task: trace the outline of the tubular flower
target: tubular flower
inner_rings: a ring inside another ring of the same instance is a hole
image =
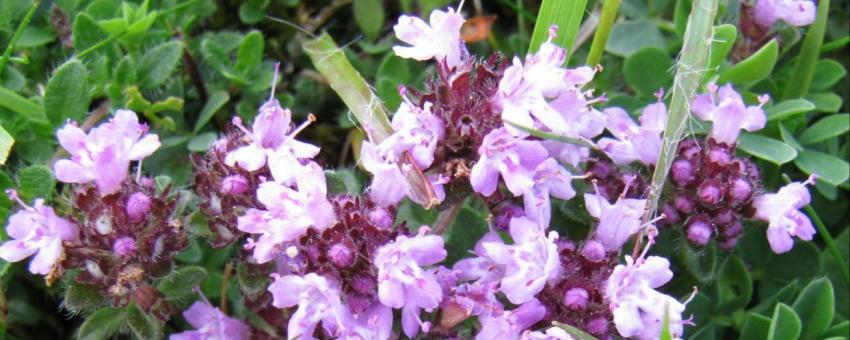
[[[159,137],[155,134],[147,134],[148,129],[147,125],[139,123],[137,115],[133,112],[128,110],[118,110],[113,118],[107,122],[93,129],[87,134],[72,121],[67,124],[56,133],[60,145],[71,155],[71,159],[64,159],[57,161],[53,168],[58,180],[67,183],[85,183],[94,182],[97,186],[101,196],[107,196],[120,190],[121,185],[127,176],[130,161],[140,161],[154,152],[160,145]]]
[[[460,30],[465,20],[462,15],[449,7],[447,11],[433,10],[427,23],[415,16],[402,15],[393,29],[398,39],[412,46],[394,46],[393,51],[400,57],[424,61],[434,58],[439,63],[445,62],[450,69],[460,65],[468,54],[460,35]]]
[[[647,200],[641,199],[620,198],[613,204],[609,203],[608,200],[601,196],[592,194],[585,194],[584,198],[587,209],[590,215],[599,219],[599,223],[593,234],[593,239],[601,243],[606,251],[618,251],[628,239],[639,231],[641,227],[641,223],[640,219]]]
[[[637,160],[648,166],[654,165],[657,160],[661,147],[661,135],[666,127],[667,117],[666,105],[661,100],[661,92],[657,103],[646,106],[640,118],[640,127],[635,123],[624,110],[616,107],[605,109],[604,112],[607,117],[607,128],[616,139],[604,137],[599,140],[598,145],[616,164],[627,164]]]
[[[247,339],[250,333],[249,327],[239,320],[229,317],[223,313],[218,308],[211,306],[208,302],[196,301],[190,308],[183,312],[184,318],[197,330],[173,334],[168,338],[171,340],[194,340],[217,339],[231,339],[238,340]]]
[[[575,192],[571,186],[572,175],[562,166],[552,158],[548,158],[537,167],[533,177],[534,183],[531,189],[523,195],[526,216],[536,221],[539,225],[548,226],[551,218],[551,213],[550,194],[555,197],[564,200],[568,200],[575,196]]]
[[[442,238],[437,235],[425,235],[429,228],[423,226],[415,237],[400,236],[394,241],[378,249],[373,262],[378,271],[378,293],[381,303],[392,308],[402,308],[402,323],[405,334],[411,337],[415,336],[421,327],[427,332],[430,328],[430,324],[424,323],[419,319],[419,313],[422,308],[431,311],[438,306],[442,298],[442,289],[439,283],[432,273],[427,272],[421,267],[437,263],[447,257]]]
[[[44,205],[44,199],[36,199],[33,207],[29,207],[19,200],[15,191],[9,190],[10,198],[17,200],[25,208],[10,217],[5,231],[13,239],[0,244],[0,258],[10,262],[18,262],[36,253],[29,266],[29,271],[34,274],[48,275],[58,262],[62,260],[63,254],[63,242],[79,242],[79,229],[74,223],[56,215],[51,207]]]
[[[760,26],[766,28],[770,28],[777,21],[782,20],[790,25],[799,27],[808,25],[815,21],[816,13],[816,6],[813,1],[805,0],[758,0],[755,6],[754,18],[756,23]]]
[[[759,130],[766,125],[766,117],[761,107],[767,102],[768,96],[759,96],[759,106],[746,106],[741,97],[730,84],[719,88],[713,83],[709,83],[708,88],[709,92],[696,96],[691,103],[691,111],[702,120],[712,121],[713,127],[710,135],[716,142],[734,145],[741,130],[754,131]]]
[[[782,187],[776,194],[764,194],[756,197],[751,205],[755,208],[755,218],[768,222],[767,237],[772,250],[776,253],[783,253],[789,251],[793,246],[793,235],[805,241],[811,240],[815,232],[810,219],[799,210],[810,203],[811,197],[805,185],[814,183],[814,176],[805,182],[795,182]]]
[[[669,329],[674,338],[680,338],[683,330],[683,322],[681,316],[686,306],[674,298],[654,290],[669,281],[673,276],[669,268],[669,261],[663,257],[651,256],[645,259],[641,257],[636,260],[627,255],[625,265],[619,265],[615,267],[605,287],[605,295],[610,304],[614,323],[619,334],[624,337],[633,337],[639,339],[658,339],[660,335],[663,321],[666,315],[669,320]]]
[[[537,331],[532,332],[528,331],[525,332],[520,339],[525,340],[573,340],[574,338],[567,333],[564,329],[557,327],[551,327],[547,329],[546,328],[545,332]]]
[[[505,311],[499,314],[482,316],[480,319],[482,325],[481,330],[476,336],[478,340],[501,339],[499,338],[514,339],[519,338],[524,331],[543,319],[546,310],[537,299],[531,299],[513,310],[509,311]]]
[[[349,326],[345,321],[351,320],[350,313],[340,300],[339,291],[328,282],[325,278],[313,273],[302,276],[293,275],[279,276],[273,274],[274,282],[267,288],[273,297],[272,304],[278,308],[298,307],[289,319],[287,334],[287,339],[315,339],[314,335],[316,326],[320,323],[327,332],[331,334],[345,333]]]
[[[471,170],[470,179],[473,189],[482,195],[489,196],[496,190],[500,173],[509,191],[518,196],[527,193],[534,185],[534,171],[547,157],[547,151],[539,141],[524,140],[516,138],[503,128],[491,131],[485,138],[478,152],[482,156]]]

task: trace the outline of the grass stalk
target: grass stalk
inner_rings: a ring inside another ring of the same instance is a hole
[[[540,45],[549,38],[549,30],[552,25],[558,25],[558,32],[557,36],[554,40],[554,44],[567,49],[571,49],[578,33],[586,6],[587,0],[543,0],[538,13],[528,52],[532,53],[536,52]],[[568,51],[568,58],[572,55],[574,51]]]
[[[815,22],[810,26],[801,46],[800,51],[795,63],[791,76],[788,81],[783,96],[784,100],[800,98],[808,93],[813,79],[818,59],[820,55],[826,28],[829,10],[829,6],[830,0],[821,0],[818,4],[817,14]]]
[[[35,0],[32,4],[14,33],[0,60],[0,75],[2,75],[4,70],[6,66],[9,61],[17,43],[24,30],[28,25],[41,2],[41,0]]]
[[[612,27],[616,19],[621,0],[605,0],[603,5],[599,23],[594,34],[589,53],[586,61],[586,65],[597,65],[600,61]]]

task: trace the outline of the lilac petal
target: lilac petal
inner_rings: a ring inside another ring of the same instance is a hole
[[[77,155],[84,150],[87,143],[87,136],[84,131],[74,124],[69,123],[59,130],[57,132],[57,138],[61,146],[65,149],[72,155]]]
[[[472,186],[475,191],[485,196],[491,196],[495,191],[498,184],[498,169],[490,165],[488,161],[482,157],[473,167],[470,174],[470,181]]]
[[[127,177],[129,162],[120,158],[113,146],[111,146],[97,154],[94,160],[95,164],[94,170],[95,174],[94,180],[102,197],[116,192],[120,189],[123,182]]]
[[[60,239],[54,239],[39,248],[37,255],[31,260],[29,267],[29,271],[34,274],[46,275],[52,271],[54,265],[61,255],[62,253],[62,244]]]
[[[127,159],[137,161],[143,159],[153,154],[161,145],[158,135],[152,134],[148,134],[140,140],[133,145],[129,152]]]
[[[1,258],[8,262],[18,262],[36,253],[40,249],[33,246],[22,240],[10,240],[0,245],[0,258]]]
[[[402,325],[404,333],[410,338],[414,338],[420,330],[420,325],[421,321],[419,317],[420,308],[413,306],[405,306],[402,310]]]
[[[793,239],[789,233],[784,229],[780,227],[768,227],[767,232],[767,236],[770,246],[774,253],[779,254],[784,253],[792,249],[794,243]]]
[[[254,144],[249,144],[229,153],[226,158],[226,162],[232,166],[233,164],[237,164],[242,168],[248,171],[256,171],[263,167],[266,163],[266,155],[265,151]]]
[[[93,180],[94,178],[89,169],[67,159],[60,159],[54,165],[54,170],[57,180],[67,183],[87,183]]]
[[[404,306],[404,291],[402,285],[393,279],[386,278],[388,279],[379,280],[378,294],[380,302],[389,307],[396,308],[400,308]]]

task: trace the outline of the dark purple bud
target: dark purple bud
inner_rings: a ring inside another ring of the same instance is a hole
[[[673,204],[676,209],[685,214],[689,214],[693,213],[694,209],[694,203],[691,199],[683,195],[679,195],[675,197]]]
[[[386,229],[390,229],[393,225],[394,219],[391,213],[386,209],[381,207],[377,207],[368,212],[368,217],[371,222],[375,225],[380,228]]]
[[[679,185],[685,185],[689,183],[693,180],[694,176],[694,171],[693,166],[691,162],[687,160],[677,160],[672,164],[671,173],[674,182]]]
[[[722,228],[721,232],[724,237],[729,238],[736,238],[740,237],[743,233],[743,227],[740,221],[737,220]]]
[[[337,243],[332,245],[328,251],[328,256],[334,265],[340,268],[344,268],[350,266],[353,262],[355,255],[353,251],[346,245],[342,243]]]
[[[743,178],[737,178],[731,183],[729,191],[729,195],[732,201],[736,203],[741,203],[747,201],[750,197],[752,193],[752,186],[749,181]]]
[[[591,240],[586,242],[583,246],[581,252],[584,257],[588,260],[592,262],[599,262],[605,259],[606,253],[604,246],[600,243],[596,241]]]
[[[588,322],[587,327],[587,331],[593,335],[598,336],[604,335],[608,332],[609,322],[605,317],[598,317]]]
[[[128,237],[123,237],[118,239],[117,239],[113,245],[113,252],[119,257],[126,257],[131,255],[135,252],[137,248],[135,239]]]
[[[705,181],[698,189],[697,196],[701,203],[708,205],[714,205],[719,203],[724,196],[723,189],[720,183],[714,180]]]
[[[132,194],[128,200],[125,207],[127,215],[130,221],[135,223],[140,222],[145,219],[146,215],[150,212],[151,204],[151,200],[149,196],[141,192],[137,192]]]
[[[720,248],[724,250],[729,251],[733,250],[737,244],[738,240],[737,236],[736,238],[730,238],[723,241],[718,244]]]
[[[375,280],[370,277],[366,275],[359,275],[352,280],[352,286],[354,290],[363,294],[373,294],[375,290],[375,284],[376,286]]]
[[[521,217],[525,215],[523,208],[516,204],[510,203],[503,206],[499,211],[495,218],[494,225],[498,230],[507,231],[509,227],[511,219],[517,217]]]
[[[717,225],[725,225],[730,223],[735,220],[735,212],[728,208],[722,208],[716,212],[712,216],[712,221]]]
[[[662,206],[662,213],[667,217],[662,221],[660,221],[661,224],[666,225],[671,225],[678,224],[681,220],[681,216],[675,207],[671,203],[667,203]]]
[[[687,232],[687,236],[688,240],[695,244],[703,246],[706,245],[711,238],[712,232],[712,228],[706,220],[706,219],[701,217],[697,217],[688,222]]]
[[[708,153],[708,161],[717,165],[727,165],[731,160],[731,156],[729,152],[725,148],[717,147],[712,147]]]
[[[700,154],[702,148],[699,143],[692,139],[684,140],[680,145],[679,150],[680,150],[680,154],[684,159],[691,160],[696,156]]]
[[[596,162],[590,167],[589,171],[593,177],[602,178],[607,177],[611,175],[613,170],[610,163],[602,162]]]
[[[568,309],[575,310],[582,310],[587,306],[589,298],[589,294],[585,289],[581,288],[572,288],[565,293],[564,298],[564,304]]]
[[[221,191],[226,195],[238,195],[243,193],[248,190],[249,185],[248,180],[244,177],[240,175],[232,175],[223,179],[221,185]]]

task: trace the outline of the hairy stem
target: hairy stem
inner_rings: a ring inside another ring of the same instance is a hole
[[[602,9],[602,13],[592,41],[589,54],[586,61],[586,65],[597,65],[600,61],[610,33],[612,27],[617,16],[618,9],[620,5],[621,0],[606,0],[603,5]]]
[[[718,0],[695,0],[689,17],[673,85],[667,126],[663,135],[662,145],[651,182],[647,206],[643,218],[644,224],[655,217],[659,199],[675,156],[678,145],[690,116],[690,102],[699,86],[705,67],[713,34],[713,23],[717,10]],[[642,237],[642,232],[637,238],[634,251],[638,254],[641,250],[640,244]]]

